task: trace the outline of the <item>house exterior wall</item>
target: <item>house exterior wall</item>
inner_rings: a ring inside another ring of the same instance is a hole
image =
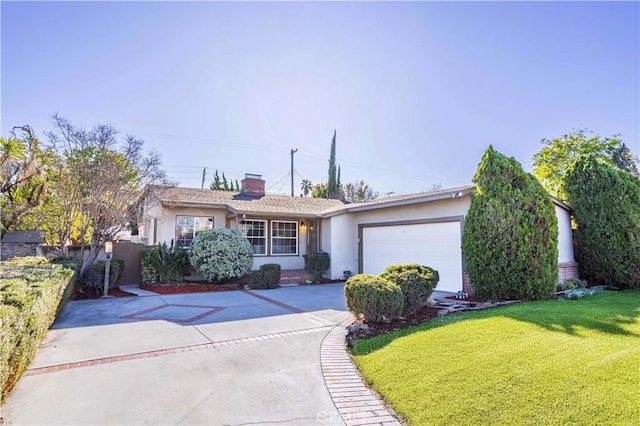
[[[579,278],[578,268],[578,264],[575,260],[574,256],[572,230],[571,225],[571,215],[569,211],[559,206],[555,205],[555,210],[558,223],[558,255],[559,277],[560,282],[570,278]]]
[[[323,222],[323,249],[331,255],[331,266],[329,274],[332,279],[342,279],[344,271],[349,270],[356,274],[358,270],[359,257],[358,250],[358,226],[364,224],[433,219],[455,216],[465,216],[470,204],[470,197],[466,196],[459,199],[448,199],[419,204],[382,208],[372,210],[346,213],[331,218],[330,223],[324,224],[330,220],[326,219]]]
[[[227,209],[194,208],[189,208],[185,207],[175,208],[164,207],[159,205],[151,205],[145,212],[143,223],[155,221],[156,233],[156,240],[152,239],[153,229],[142,229],[142,236],[147,239],[147,245],[154,245],[165,241],[168,245],[172,239],[175,239],[176,216],[182,215],[191,216],[214,217],[214,228],[227,228],[235,230],[239,230],[238,218],[235,217],[227,218]],[[276,256],[269,255],[265,256],[254,256],[254,260],[252,270],[257,270],[262,265],[272,263],[280,264],[283,270],[299,270],[304,269],[304,260],[303,255],[306,254],[307,240],[306,229],[303,231],[299,226],[298,249],[298,255]],[[271,219],[276,220],[281,218],[274,217],[272,218],[258,218],[270,221]],[[295,220],[290,218],[282,220]]]
[[[558,258],[559,264],[570,262],[575,262],[574,255],[571,222],[571,215],[567,210],[559,206],[555,205],[555,209],[558,225]]]
[[[329,253],[331,260],[330,269],[328,273],[329,277],[333,279],[342,279],[344,275],[344,271],[350,271],[355,275],[358,271],[358,251],[357,226],[354,215],[349,214],[331,217],[331,223],[328,234],[329,238],[323,238],[323,250]],[[328,247],[325,243],[329,243]]]
[[[344,270],[358,271],[358,242],[357,231],[358,225],[365,224],[419,220],[434,219],[456,216],[466,216],[471,203],[471,196],[465,196],[459,199],[447,199],[425,203],[403,206],[376,209],[367,211],[353,212],[331,218],[332,222],[324,227],[330,229],[323,241],[330,237],[329,249],[325,249],[332,257],[331,278],[338,279],[342,277]],[[558,222],[558,247],[559,279],[578,278],[578,265],[574,258],[570,212],[559,206],[555,205],[555,211]],[[472,292],[468,277],[465,271],[463,278],[464,287],[468,292]],[[337,242],[341,242],[345,246],[337,248]],[[344,216],[352,218],[345,221]],[[339,226],[335,229],[335,224]]]

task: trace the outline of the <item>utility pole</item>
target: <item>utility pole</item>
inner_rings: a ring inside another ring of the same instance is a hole
[[[291,153],[290,151],[291,157],[291,195],[293,198],[294,194],[294,154],[298,151],[297,147],[296,149],[291,149]]]
[[[204,186],[206,174],[206,167],[204,167],[203,170],[202,178],[201,189],[204,189]]]

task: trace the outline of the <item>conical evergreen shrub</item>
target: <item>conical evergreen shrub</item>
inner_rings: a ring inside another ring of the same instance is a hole
[[[616,169],[599,161],[593,156],[586,156],[579,159],[568,172],[565,187],[574,215],[577,226],[575,233],[578,248],[576,254],[580,267],[581,276],[594,283],[608,285],[623,289],[640,288],[640,179],[630,173]]]
[[[550,196],[533,176],[525,172],[515,159],[507,157],[496,151],[491,146],[486,150],[473,180],[476,186],[465,222],[463,237],[463,254],[466,268],[472,285],[478,296],[496,300],[521,299],[537,299],[549,297],[555,290],[558,280],[558,252],[557,243],[558,229],[554,205]]]

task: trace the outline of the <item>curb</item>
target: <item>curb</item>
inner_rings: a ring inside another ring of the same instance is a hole
[[[366,386],[346,350],[345,343],[346,330],[345,325],[348,320],[333,328],[324,338],[321,345],[321,369],[329,393],[339,414],[346,425],[351,426],[367,425],[374,426],[402,426],[395,413],[370,389]]]

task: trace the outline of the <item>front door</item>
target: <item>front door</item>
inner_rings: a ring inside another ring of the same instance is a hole
[[[313,254],[319,251],[319,220],[309,220],[307,228],[307,254]]]

